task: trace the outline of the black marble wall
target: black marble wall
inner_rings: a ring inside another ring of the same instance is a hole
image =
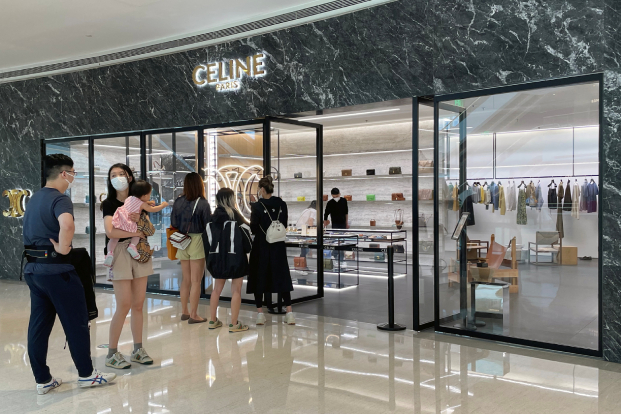
[[[0,189],[23,187],[35,189],[40,185],[40,139],[205,124],[382,101],[415,96],[449,93],[605,71],[604,109],[604,171],[601,204],[604,221],[604,310],[604,354],[607,359],[621,362],[621,177],[620,133],[621,129],[621,30],[619,26],[621,7],[618,0],[497,0],[403,0],[327,20],[229,43],[151,59],[80,72],[0,85]],[[254,54],[263,50],[267,55],[269,75],[258,79],[244,79],[244,88],[238,92],[219,93],[211,88],[196,88],[189,75],[197,64]],[[22,229],[19,220],[1,217],[0,228],[3,240],[0,249],[0,278],[17,278]],[[8,200],[3,198],[0,207],[7,208]]]

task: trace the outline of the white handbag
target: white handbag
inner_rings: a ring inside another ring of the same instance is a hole
[[[172,234],[169,239],[172,245],[178,249],[184,250],[191,244],[192,240],[190,236],[187,233],[185,234],[178,231]],[[188,232],[191,225],[191,219],[192,219],[197,206],[200,199],[199,197],[196,202],[193,209],[191,218],[187,228]]]
[[[262,229],[266,236],[266,240],[269,244],[280,242],[284,242],[286,239],[286,228],[279,220],[281,212],[280,208],[276,221],[272,219],[267,208],[261,203],[265,209],[265,211],[270,219],[271,223],[267,231]]]

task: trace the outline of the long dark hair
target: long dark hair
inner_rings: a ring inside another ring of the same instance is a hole
[[[131,192],[132,187],[135,182],[134,176],[132,170],[126,165],[122,163],[118,163],[111,166],[108,172],[107,179],[107,188],[108,194],[106,200],[117,200],[117,190],[113,186],[110,179],[111,171],[116,168],[121,168],[126,172],[128,180],[128,186],[129,184],[128,190]]]
[[[191,172],[185,176],[184,183],[183,195],[185,196],[187,201],[193,201],[199,198],[205,198],[205,189],[203,180],[199,174],[195,172]]]

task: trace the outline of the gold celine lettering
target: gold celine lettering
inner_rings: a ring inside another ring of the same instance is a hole
[[[25,208],[25,204],[26,198],[31,196],[31,190],[11,189],[13,190],[4,190],[2,194],[3,196],[8,198],[10,205],[9,209],[2,212],[5,217],[10,217],[19,218],[24,216]]]
[[[243,76],[253,77],[255,78],[265,76],[266,72],[265,67],[265,53],[259,53],[242,59],[232,59],[225,61],[210,63],[206,65],[201,64],[195,67],[192,74],[192,80],[198,86],[215,85],[216,91],[228,91],[240,89]]]

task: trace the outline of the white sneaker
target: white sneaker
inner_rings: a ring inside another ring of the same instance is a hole
[[[62,379],[58,378],[52,378],[50,382],[43,384],[37,384],[36,389],[39,395],[43,395],[46,394],[53,389],[58,388],[62,383]]]
[[[266,321],[266,319],[264,313],[260,312],[262,313],[258,313],[257,322],[256,320],[256,325],[265,325]]]
[[[285,323],[289,325],[295,325],[295,318],[292,311],[285,314]]]
[[[124,357],[120,352],[117,352],[110,357],[111,358],[106,358],[106,362],[105,365],[112,368],[119,369],[129,369],[132,365],[126,361]]]
[[[78,382],[79,386],[83,388],[100,386],[105,385],[111,382],[116,378],[116,374],[110,373],[103,373],[94,368],[93,373],[88,377],[79,377]]]

